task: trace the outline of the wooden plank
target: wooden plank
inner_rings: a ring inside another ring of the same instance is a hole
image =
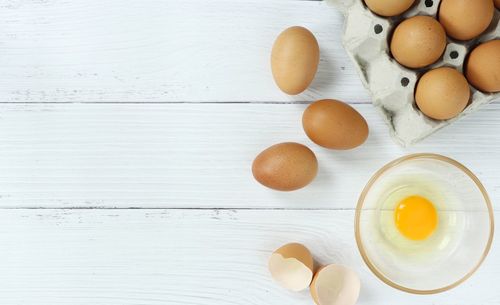
[[[302,112],[306,105],[286,104],[268,105],[238,104],[1,104],[0,112],[0,207],[84,207],[253,208],[342,209],[354,207],[359,193],[371,175],[384,164],[405,154],[417,152],[436,152],[455,158],[471,168],[484,183],[494,201],[500,200],[500,119],[500,104],[492,105],[440,132],[417,146],[406,149],[397,146],[389,137],[387,128],[371,105],[355,105],[367,119],[372,130],[366,145],[352,151],[339,152],[323,149],[310,142],[303,133],[300,122]],[[317,154],[320,165],[319,175],[311,185],[297,192],[284,193],[268,190],[254,181],[250,169],[253,158],[265,147],[282,141],[297,141],[309,145]]]
[[[368,96],[363,89],[356,73],[341,44],[342,15],[324,2],[312,1],[255,0],[247,1],[217,0],[160,1],[156,0],[68,1],[49,0],[0,4],[0,36],[1,56],[0,95],[3,102],[58,102],[77,101],[106,102],[239,101],[300,101],[335,95],[339,98],[355,102],[369,102]],[[298,97],[289,97],[279,91],[272,80],[269,61],[271,46],[276,36],[285,28],[294,25],[304,25],[314,32],[321,46],[321,61],[316,79],[308,91]]]
[[[0,303],[49,305],[64,304],[148,305],[159,304],[230,304],[234,305],[267,304],[312,304],[308,292],[294,293],[282,289],[271,280],[267,270],[267,259],[272,251],[284,243],[298,241],[308,246],[320,263],[337,263],[349,266],[359,273],[363,285],[358,305],[400,304],[487,305],[498,304],[500,293],[497,288],[500,275],[499,247],[496,243],[484,264],[470,280],[457,288],[443,294],[428,296],[417,296],[400,292],[381,283],[365,266],[356,248],[353,233],[353,211],[303,211],[133,210],[3,210],[0,214],[0,243],[2,247],[0,254]]]

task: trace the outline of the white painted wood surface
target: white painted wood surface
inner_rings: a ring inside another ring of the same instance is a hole
[[[308,100],[334,94],[339,98],[356,102],[369,102],[368,96],[362,88],[356,72],[341,45],[341,14],[323,2],[280,0],[276,1],[254,0],[243,1],[223,0],[212,1],[198,0],[169,1],[157,0],[133,0],[75,1],[47,0],[43,1],[2,1],[0,12],[0,67],[9,68],[0,75],[0,95],[4,101],[63,102],[73,101],[90,102],[164,102],[279,101]],[[308,91],[297,97],[289,97],[277,90],[272,79],[269,63],[271,46],[277,34],[285,28],[297,24],[310,28],[315,34],[321,46],[321,62],[316,80]]]
[[[306,105],[284,104],[146,104],[38,104],[34,105],[4,104],[0,106],[0,206],[5,207],[125,207],[230,208],[353,208],[361,190],[372,174],[385,163],[410,152],[436,152],[455,158],[471,168],[482,180],[494,199],[500,198],[500,173],[494,164],[500,164],[500,144],[498,132],[500,128],[500,104],[494,104],[435,135],[422,143],[409,149],[400,148],[389,138],[387,128],[371,105],[354,105],[369,121],[371,132],[366,145],[352,151],[338,152],[322,149],[306,138],[301,126],[301,114]],[[268,190],[254,181],[250,169],[253,158],[265,147],[281,141],[296,141],[307,144],[317,153],[320,169],[317,179],[308,187],[296,192],[284,193]]]
[[[223,305],[262,304],[276,305],[287,304],[313,304],[307,292],[293,293],[279,287],[271,280],[266,267],[269,254],[283,243],[294,241],[302,242],[312,250],[320,264],[337,263],[349,265],[361,275],[362,289],[358,305],[406,304],[411,305],[432,304],[449,305],[464,304],[473,305],[498,304],[500,296],[496,279],[500,271],[499,250],[496,244],[490,256],[476,274],[467,282],[455,289],[439,295],[417,296],[397,291],[378,281],[363,264],[355,245],[352,224],[354,211],[221,210],[140,210],[4,210],[0,215],[0,243],[2,247],[0,254],[0,303],[49,305],[70,304],[106,305],[169,304]]]
[[[0,215],[0,305],[90,304],[95,305],[214,304],[313,304],[307,293],[291,294],[274,284],[267,273],[266,262],[270,252],[285,242],[296,241],[306,243],[322,263],[344,263],[360,273],[364,287],[359,304],[382,304],[499,305],[500,256],[496,242],[485,263],[469,282],[449,292],[432,296],[414,296],[386,287],[370,273],[360,259],[353,237],[353,208],[360,190],[375,170],[392,159],[413,152],[434,152],[448,155],[467,165],[485,183],[494,203],[500,200],[500,104],[493,104],[411,148],[402,149],[390,140],[385,126],[373,107],[340,43],[342,16],[323,2],[288,0],[183,0],[105,1],[49,0],[0,1]],[[351,102],[367,118],[372,132],[365,146],[350,152],[331,152],[313,145],[305,136],[299,123],[306,102],[327,96]],[[322,48],[318,75],[310,89],[297,97],[288,97],[275,88],[269,69],[269,52],[275,36],[287,26],[303,25],[313,30]],[[309,145],[318,155],[321,170],[313,185],[292,194],[269,191],[254,181],[249,170],[252,160],[261,149],[280,141],[297,141]]]

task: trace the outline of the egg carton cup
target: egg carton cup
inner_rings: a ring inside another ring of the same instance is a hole
[[[463,73],[463,67],[469,53],[474,47],[483,42],[500,38],[500,12],[496,8],[492,24],[479,38],[467,41],[458,41],[448,37],[446,48],[440,60],[433,65],[420,69],[413,70],[404,67],[390,56],[390,38],[395,27],[403,20],[416,15],[424,15],[437,17],[440,0],[417,0],[413,6],[402,15],[388,18],[379,16],[373,13],[367,8],[362,0],[326,0],[338,8],[345,16],[344,28],[342,40],[344,47],[356,66],[363,84],[370,92],[373,105],[379,110],[390,129],[390,133],[397,143],[403,146],[409,146],[416,143],[442,128],[476,111],[482,106],[500,98],[500,93],[484,93],[471,86],[471,100],[465,110],[455,118],[442,121],[437,121],[425,116],[417,107],[414,100],[415,87],[420,76],[430,69],[444,66],[453,67]]]

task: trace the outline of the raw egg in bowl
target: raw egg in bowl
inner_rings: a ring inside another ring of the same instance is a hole
[[[489,251],[492,242],[494,227],[493,210],[486,191],[476,176],[459,162],[443,156],[434,154],[413,154],[393,161],[381,168],[369,181],[362,192],[356,209],[355,230],[357,245],[364,261],[375,275],[388,285],[406,292],[421,294],[439,293],[455,287],[466,280],[477,270]]]

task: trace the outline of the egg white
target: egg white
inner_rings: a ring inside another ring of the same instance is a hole
[[[465,224],[465,213],[461,208],[462,202],[454,194],[450,193],[440,179],[435,179],[430,175],[420,176],[408,175],[406,176],[398,176],[396,180],[390,179],[384,187],[383,195],[376,204],[377,210],[374,214],[378,221],[372,221],[375,230],[379,230],[381,238],[385,241],[381,244],[388,253],[392,255],[403,264],[413,263],[416,267],[421,268],[436,261],[445,259],[458,246]],[[438,226],[431,236],[426,239],[417,241],[409,239],[400,233],[395,223],[394,210],[403,199],[416,195],[421,196],[432,202],[438,214]]]

